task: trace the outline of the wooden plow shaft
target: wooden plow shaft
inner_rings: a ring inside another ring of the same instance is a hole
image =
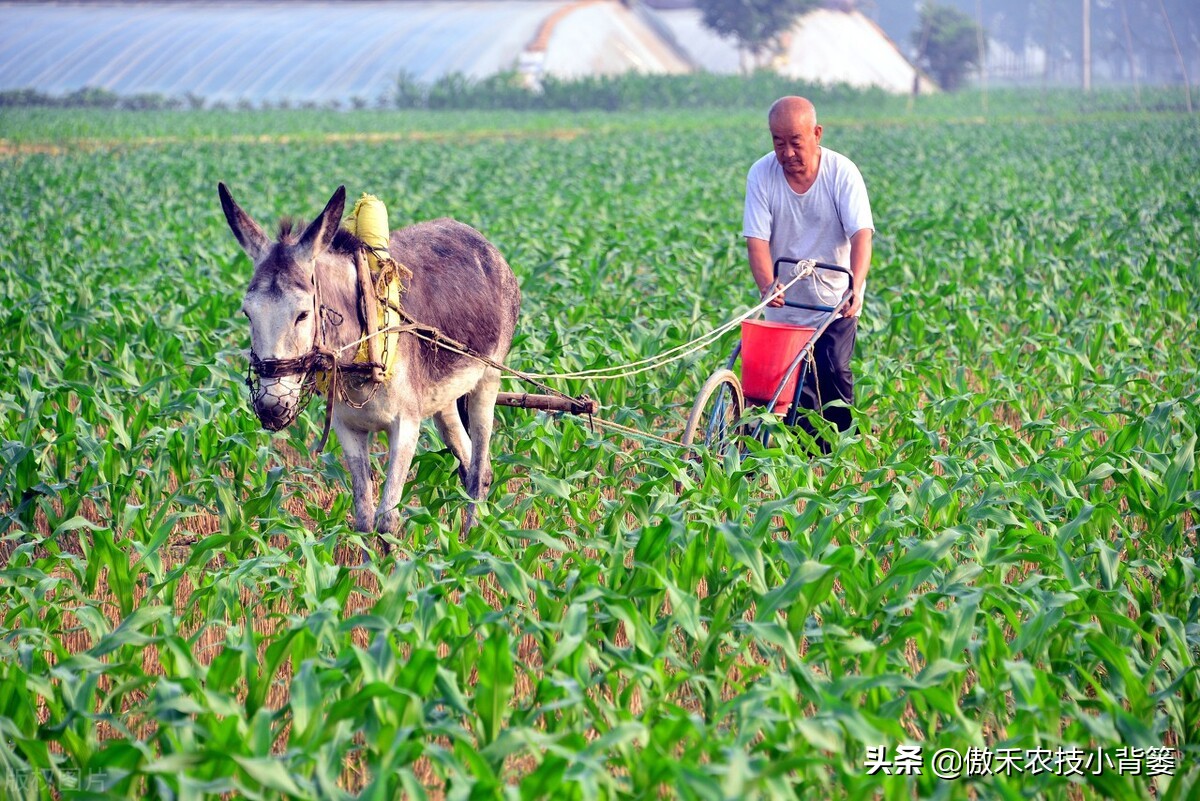
[[[596,415],[599,410],[599,403],[585,396],[581,398],[560,397],[551,395],[523,393],[501,392],[497,396],[497,405],[539,410],[565,412],[580,415]]]

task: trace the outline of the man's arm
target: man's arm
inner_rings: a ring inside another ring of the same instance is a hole
[[[858,231],[851,237],[850,267],[853,276],[852,281],[853,297],[843,307],[841,311],[844,317],[858,317],[862,309],[865,283],[870,267],[872,252],[872,229],[866,228]]]
[[[774,279],[769,241],[752,237],[747,237],[746,240],[751,271],[761,296],[765,296],[766,292],[773,287],[780,289],[781,285]],[[768,306],[773,307],[781,307],[784,303],[784,296],[780,294],[772,298]]]

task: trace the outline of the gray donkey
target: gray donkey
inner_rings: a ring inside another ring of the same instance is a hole
[[[363,403],[348,403],[336,393],[331,417],[352,479],[357,530],[391,532],[398,528],[398,507],[424,418],[432,416],[443,440],[460,462],[459,473],[471,500],[464,515],[463,532],[475,523],[475,501],[485,499],[492,480],[489,446],[501,373],[496,369],[406,334],[400,336],[393,376],[371,394],[368,387],[349,388]],[[296,418],[311,373],[300,367],[321,344],[335,351],[365,335],[358,304],[357,238],[340,228],[346,189],[339,187],[319,216],[299,233],[288,219],[281,222],[277,242],[272,242],[259,225],[238,206],[223,183],[218,186],[223,210],[236,239],[254,263],[254,272],[241,309],[250,322],[251,362],[261,382],[252,399],[263,426],[277,431]],[[502,255],[477,230],[451,219],[438,219],[391,232],[389,247],[393,259],[413,272],[400,300],[408,316],[495,360],[503,361],[511,344],[519,312],[520,293],[516,279]],[[369,451],[372,434],[387,431],[389,448],[385,479],[377,511]],[[353,345],[345,350],[343,362],[353,358]]]

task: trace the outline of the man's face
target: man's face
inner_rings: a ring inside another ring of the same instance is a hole
[[[816,176],[819,159],[819,146],[823,127],[814,123],[810,116],[796,114],[783,116],[773,121],[770,126],[776,157],[786,174],[792,177],[806,180]]]

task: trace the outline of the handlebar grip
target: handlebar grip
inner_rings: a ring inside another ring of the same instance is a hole
[[[853,290],[851,285],[836,306],[806,304],[784,300],[784,306],[792,308],[832,313],[838,311],[847,301],[853,297]],[[853,275],[850,270],[839,265],[817,261],[813,263],[815,269],[842,273],[853,281]],[[783,257],[776,260],[773,266],[774,280],[778,281],[779,273],[781,264],[798,264],[804,260],[791,258]]]
[[[817,261],[814,264],[815,269],[839,272],[853,279],[853,275],[849,269],[839,265]],[[790,264],[798,264],[804,260],[784,257],[781,257],[775,261],[773,266],[774,278],[778,280],[780,265],[785,263]]]

